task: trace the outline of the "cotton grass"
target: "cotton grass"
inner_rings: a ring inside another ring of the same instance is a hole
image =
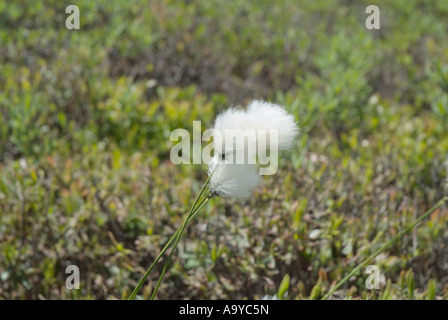
[[[249,139],[243,144],[237,144],[231,139],[220,139],[214,140],[215,155],[208,164],[208,177],[183,223],[167,243],[158,256],[139,281],[129,298],[130,300],[134,299],[154,267],[172,244],[172,249],[170,253],[151,297],[154,299],[165,273],[168,269],[170,261],[184,230],[200,210],[212,197],[237,198],[248,198],[252,195],[254,190],[260,183],[259,163],[255,151],[259,146],[263,146],[274,152],[289,150],[293,145],[299,132],[293,116],[285,111],[281,106],[260,100],[253,100],[245,110],[231,108],[217,116],[212,128],[215,135],[226,137],[226,130],[252,130],[257,133],[253,139]],[[238,152],[243,152],[248,155],[243,163],[229,163],[228,159]],[[269,135],[259,133],[269,132]]]
[[[219,133],[221,137],[226,137],[226,130],[246,130],[250,129],[257,133],[261,130],[267,132],[274,129],[277,134],[277,138],[273,146],[267,134],[256,134],[256,139],[253,141],[247,141],[244,145],[245,150],[241,150],[235,146],[234,141],[220,141],[214,146],[218,153],[210,162],[209,167],[208,174],[211,175],[210,186],[213,194],[223,197],[248,198],[260,182],[256,164],[250,164],[249,159],[255,159],[256,155],[251,150],[257,150],[257,147],[264,146],[269,149],[279,151],[285,151],[291,149],[299,131],[293,116],[285,111],[281,106],[260,100],[254,100],[249,105],[246,111],[235,109],[229,109],[217,117],[212,130]],[[237,152],[244,152],[248,154],[247,162],[242,164],[229,164],[225,163],[225,159]],[[250,143],[257,144],[251,147]]]

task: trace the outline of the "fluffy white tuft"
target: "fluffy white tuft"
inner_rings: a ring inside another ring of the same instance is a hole
[[[265,129],[267,134],[271,130],[277,130],[278,138],[278,142],[277,149],[280,151],[285,150],[289,150],[293,145],[299,132],[298,127],[293,116],[286,111],[279,105],[266,102],[262,100],[254,100],[249,105],[246,111],[240,110],[233,108],[227,110],[216,118],[213,128],[220,132],[224,138],[226,129],[240,129],[244,131],[248,129],[253,129],[257,132],[258,129]],[[234,146],[233,141],[224,141],[224,147],[219,146],[215,143],[216,150],[223,149],[222,152],[229,152],[233,150]],[[266,135],[257,135],[257,144],[270,147],[270,139],[268,134]]]
[[[246,114],[249,120],[250,118],[252,128],[259,129],[265,129],[268,131],[271,129],[278,130],[278,150],[289,150],[292,146],[299,132],[297,125],[296,125],[294,117],[283,109],[280,105],[269,103],[262,100],[254,100],[249,105]],[[259,141],[262,140],[263,145],[269,145],[269,141],[266,136],[262,135],[258,137]]]
[[[222,197],[243,198],[248,198],[259,183],[260,177],[258,173],[258,169],[256,165],[242,164],[225,164],[216,157],[214,157],[209,165],[209,175],[213,172],[210,181],[210,187],[212,192]]]
[[[213,130],[219,131],[224,140],[226,129],[240,129],[244,131],[248,129],[252,129],[256,131],[259,129],[265,129],[268,134],[271,129],[277,130],[278,138],[277,150],[287,150],[291,148],[299,132],[293,116],[285,111],[281,106],[260,100],[254,100],[249,105],[246,111],[240,110],[233,108],[227,110],[218,116],[213,126]],[[223,145],[217,144],[214,138],[214,145],[215,149],[218,153],[209,164],[209,175],[213,172],[210,182],[211,191],[220,196],[225,197],[248,198],[259,183],[260,178],[256,164],[228,164],[223,162],[223,155],[233,155],[235,146],[233,141],[224,141]],[[269,135],[257,135],[256,142],[258,146],[263,145],[271,148]],[[256,155],[248,155],[253,158]],[[247,144],[245,147],[247,152]]]
[[[233,108],[230,108],[225,111],[216,118],[213,128],[223,133],[225,129],[245,129],[247,126],[247,115],[245,111]]]
[[[222,155],[230,155],[237,151],[233,141],[225,139],[226,130],[233,130],[240,129],[245,130],[251,128],[251,124],[245,111],[236,109],[234,108],[230,108],[218,116],[214,123],[213,130],[217,131],[221,136],[223,140],[219,142],[214,138],[213,142],[215,150],[219,152],[219,159],[222,159]]]

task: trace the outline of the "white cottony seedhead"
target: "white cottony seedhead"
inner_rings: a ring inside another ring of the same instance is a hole
[[[260,100],[254,100],[249,105],[246,111],[236,109],[232,108],[227,110],[217,117],[213,129],[219,131],[222,137],[225,137],[226,130],[253,130],[257,133],[264,129],[267,134],[259,134],[256,136],[258,145],[265,146],[278,150],[289,150],[292,146],[299,132],[293,116],[284,110],[281,106]],[[215,148],[223,153],[228,153],[232,151],[236,151],[234,141],[224,141],[224,146],[219,145],[219,143],[215,144]],[[277,145],[272,146],[270,143],[269,134],[269,130],[276,130],[278,136]]]
[[[213,130],[218,132],[222,140],[218,140],[214,139],[213,144],[214,144],[214,148],[218,153],[219,159],[224,159],[224,156],[230,156],[237,152],[242,151],[237,149],[234,139],[225,139],[227,131],[228,132],[239,130],[244,131],[248,129],[252,129],[251,124],[247,116],[246,112],[234,108],[230,108],[219,115],[215,121]],[[216,133],[214,137],[218,136]]]
[[[254,100],[249,105],[246,113],[249,120],[251,118],[251,124],[254,128],[270,130],[273,129],[278,131],[278,150],[289,150],[292,146],[299,132],[293,116],[285,111],[281,106],[260,100]],[[266,136],[260,135],[258,138],[259,140],[264,139],[263,146],[266,142],[269,147],[269,140]]]
[[[245,111],[236,109],[234,108],[230,108],[225,111],[216,118],[214,125],[214,129],[219,130],[217,131],[223,132],[227,129],[244,129],[250,126],[247,122],[247,116]]]
[[[260,177],[258,173],[258,169],[256,165],[242,164],[226,164],[214,157],[211,162],[216,164],[210,166],[209,173],[214,172],[210,180],[210,187],[213,193],[221,197],[244,198],[248,198],[259,183]]]
[[[213,172],[210,181],[210,186],[213,193],[223,197],[248,198],[261,180],[257,168],[256,162],[250,162],[258,155],[253,151],[260,147],[265,147],[277,155],[277,151],[285,150],[289,150],[292,146],[298,134],[298,129],[293,116],[285,111],[281,106],[259,100],[253,100],[245,111],[232,108],[227,110],[217,117],[212,129],[219,132],[224,141],[214,141],[214,147],[217,153],[209,164],[209,175]],[[233,139],[225,139],[227,130],[240,130],[242,135],[251,132],[255,132],[254,139],[249,138],[249,135],[245,136],[245,143],[242,145],[237,145]],[[227,159],[235,153],[240,152],[242,147],[248,156],[247,161],[242,164],[225,163]]]

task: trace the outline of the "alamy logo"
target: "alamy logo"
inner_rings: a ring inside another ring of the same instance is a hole
[[[80,276],[79,267],[75,265],[68,265],[65,271],[66,275],[67,274],[71,273],[71,275],[67,277],[66,282],[66,288],[70,290],[75,289],[79,289],[80,287]]]
[[[369,5],[366,9],[365,14],[370,14],[367,18],[365,22],[365,24],[366,28],[370,30],[375,29],[380,29],[380,10],[378,6],[374,5]]]
[[[67,17],[65,23],[67,29],[69,30],[76,29],[80,29],[80,12],[78,6],[74,5],[68,5],[65,10],[68,15],[70,12],[70,16]]]
[[[278,130],[276,129],[230,129],[225,129],[224,132],[214,129],[207,129],[201,134],[201,121],[193,121],[193,153],[191,156],[191,137],[189,132],[185,129],[179,128],[172,131],[170,136],[170,140],[178,143],[173,146],[170,153],[170,158],[173,164],[197,164],[214,162],[225,164],[260,164],[259,175],[271,175],[275,174],[278,168]],[[209,142],[201,151],[201,144],[203,140]]]
[[[366,280],[365,284],[367,289],[371,290],[372,289],[380,289],[380,271],[377,265],[369,265],[366,269],[366,273],[371,275],[366,279]]]

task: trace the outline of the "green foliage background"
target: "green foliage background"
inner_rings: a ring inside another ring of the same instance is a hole
[[[294,150],[283,158],[278,174],[266,178],[249,201],[213,199],[187,231],[157,297],[164,299],[256,299],[268,294],[281,293],[285,299],[319,298],[334,283],[448,192],[448,1],[401,0],[387,1],[246,1],[170,1],[166,0],[34,1],[0,1],[0,299],[96,299],[125,298],[181,221],[206,177],[204,165],[173,165],[169,158],[171,129],[180,128],[191,130],[193,119],[211,125],[215,115],[231,105],[245,105],[253,98],[263,98],[283,105],[297,117],[302,133]],[[369,290],[365,288],[366,273],[353,278],[333,296],[339,299],[448,299],[448,210],[446,205],[374,261],[383,274],[380,290]],[[81,290],[65,289],[65,268],[73,263],[80,267]],[[381,30],[367,30],[365,8],[374,3],[381,9]],[[65,29],[66,6],[75,3],[80,9],[81,30]],[[160,264],[141,293],[147,299],[164,264]]]

